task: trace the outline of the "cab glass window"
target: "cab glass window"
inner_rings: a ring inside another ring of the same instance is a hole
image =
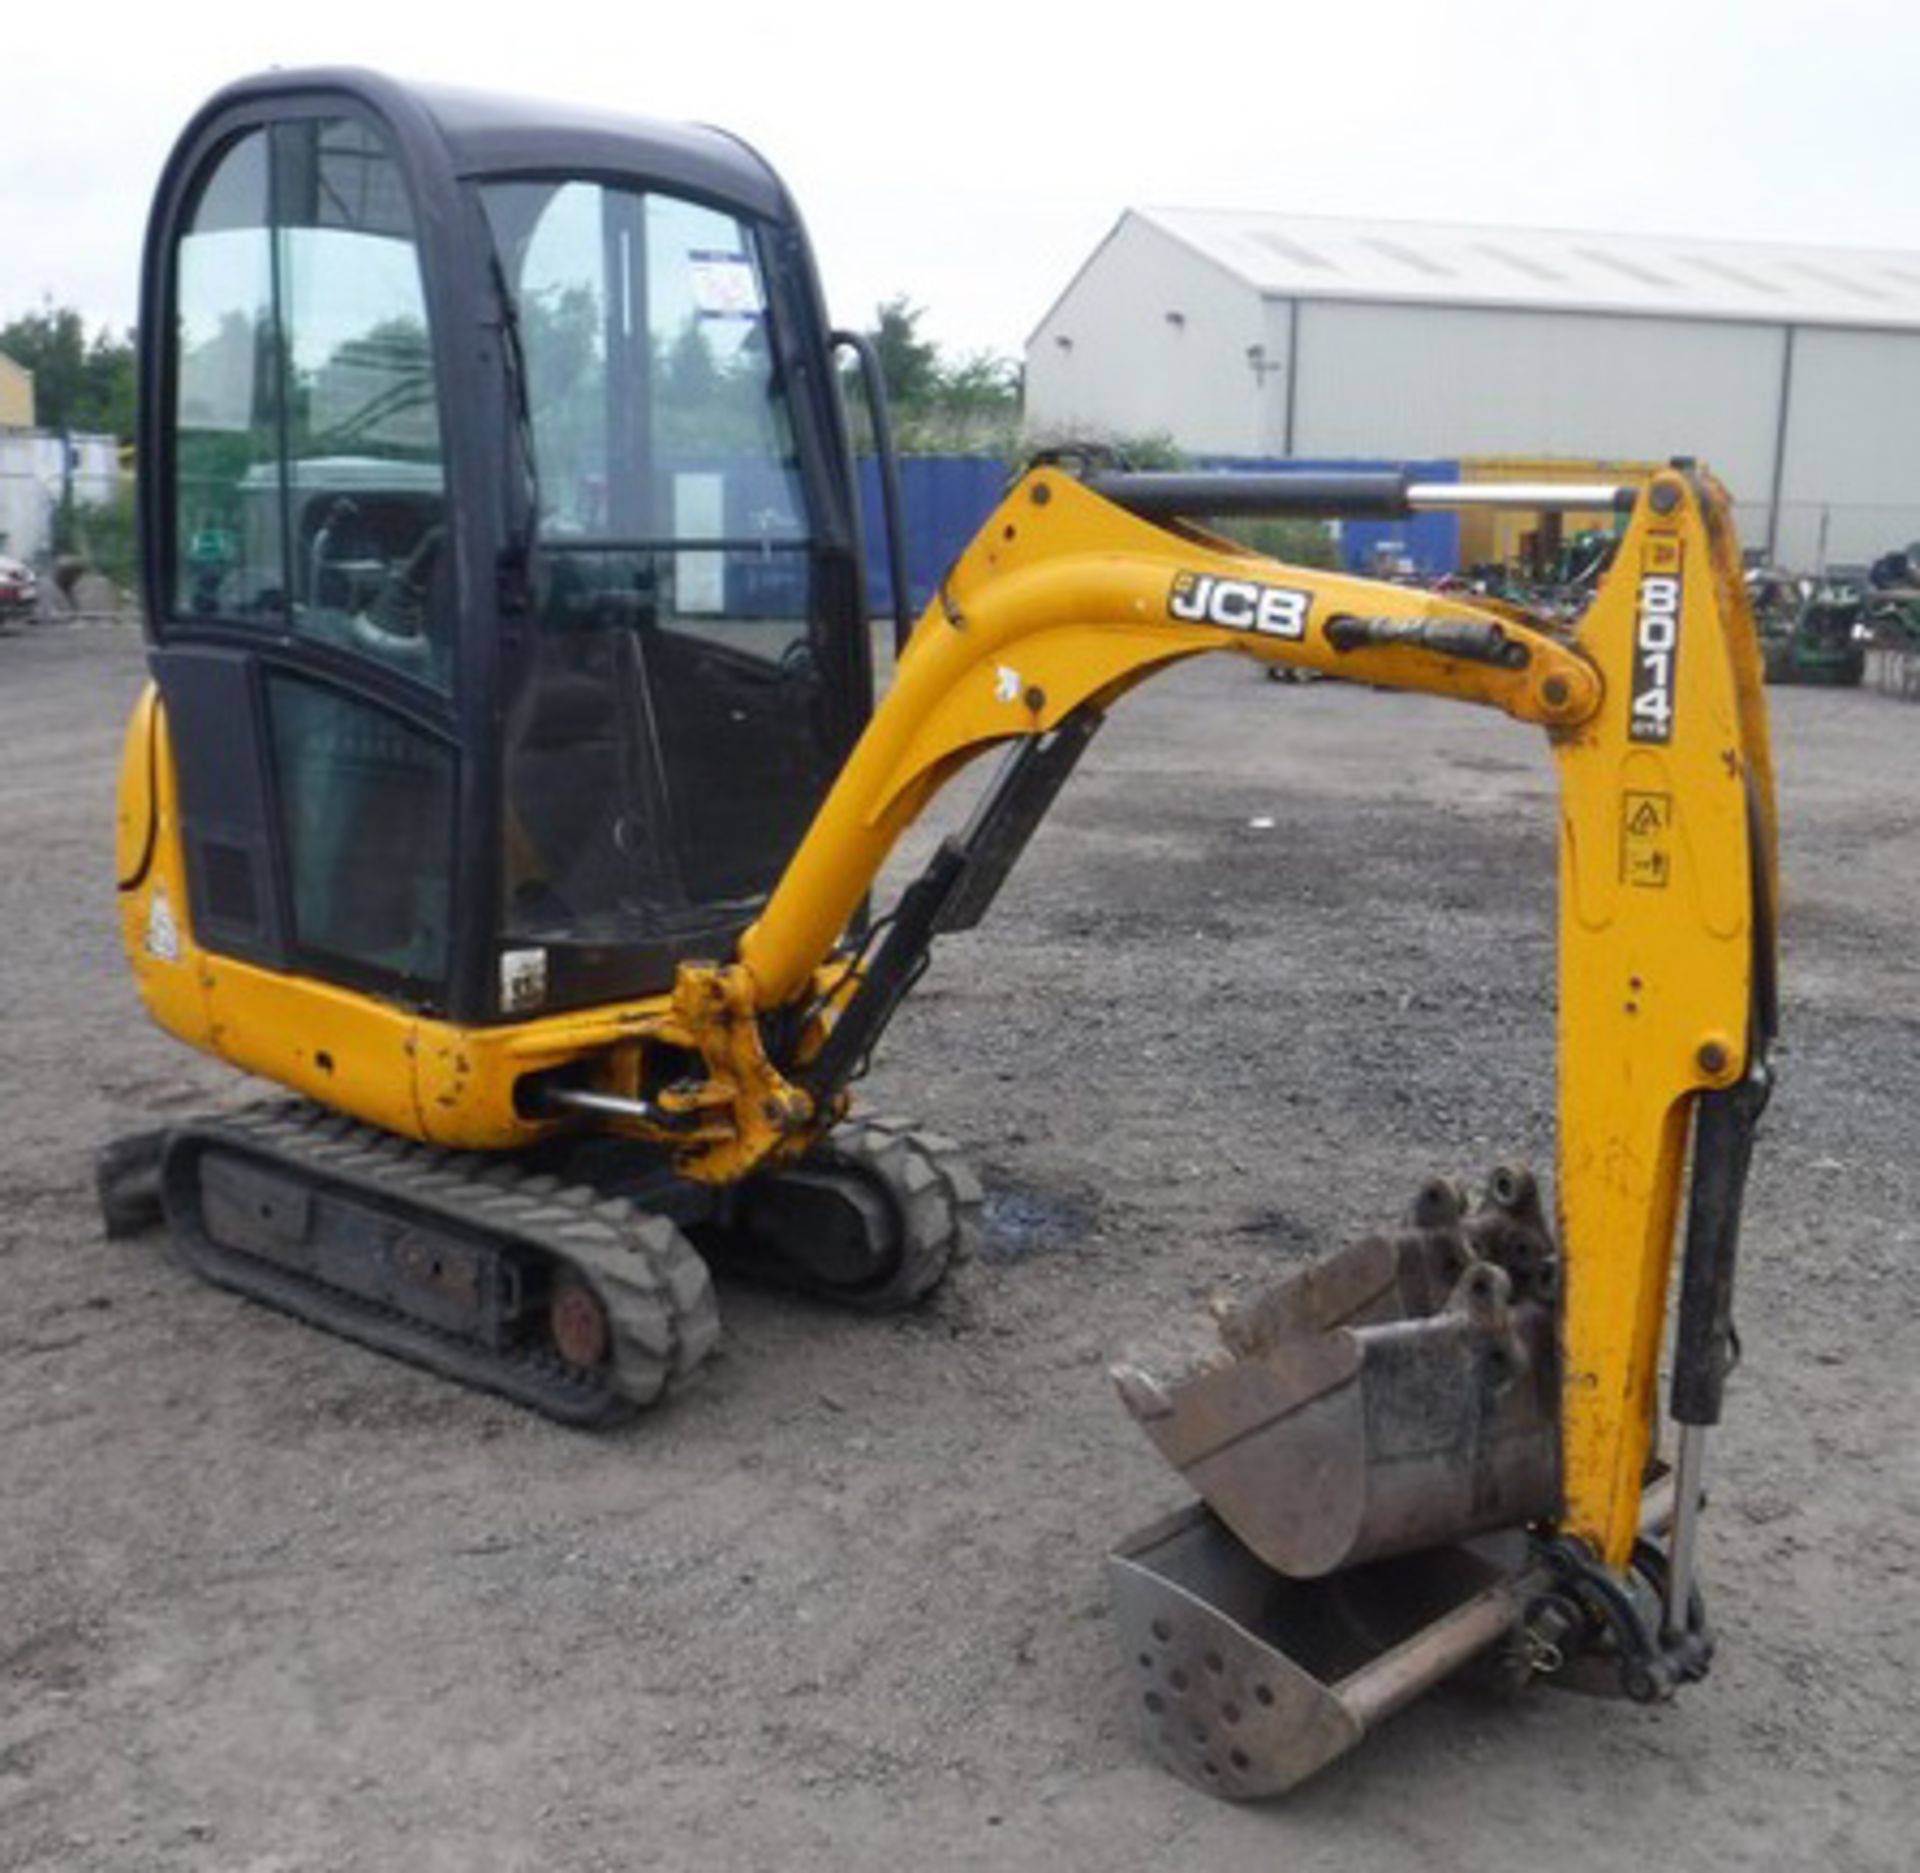
[[[826,693],[816,653],[823,609],[789,387],[782,369],[757,228],[745,218],[666,193],[573,179],[491,183],[480,190],[516,315],[537,495],[537,631],[508,720],[507,931],[518,938],[572,931],[602,942],[665,934],[763,896],[807,823],[828,781]]]
[[[451,750],[383,709],[317,684],[277,673],[267,683],[276,787],[297,942],[304,951],[369,972],[413,996],[435,997],[444,983],[449,958],[454,826],[454,765]]]
[[[281,445],[281,374],[274,311],[269,136],[258,130],[235,141],[208,177],[177,250],[174,493],[175,607],[184,616],[252,619],[281,617],[285,586],[284,547],[277,487]]]
[[[529,393],[543,545],[598,544],[670,548],[676,617],[689,629],[703,619],[767,620],[768,599],[779,582],[755,571],[774,552],[807,545],[806,510],[786,391],[772,355],[764,284],[754,234],[738,217],[672,196],[573,182],[494,184],[484,192],[497,238],[511,265]],[[722,635],[776,657],[788,632]],[[795,590],[782,610],[790,620],[804,616]]]
[[[294,121],[241,137],[212,172],[179,245],[176,279],[175,604],[178,616],[248,624],[332,644],[440,688],[449,681],[452,633],[441,439],[426,305],[411,213],[395,162],[366,124],[343,117]]]

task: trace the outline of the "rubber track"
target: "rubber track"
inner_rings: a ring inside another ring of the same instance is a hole
[[[881,1279],[859,1288],[815,1288],[827,1298],[862,1311],[885,1313],[908,1308],[938,1286],[952,1265],[969,1258],[977,1247],[982,1188],[957,1141],[896,1118],[862,1116],[843,1123],[804,1161],[809,1168],[843,1169],[885,1191],[901,1226],[901,1249],[896,1265]]]
[[[365,1345],[514,1400],[563,1423],[584,1427],[616,1422],[659,1400],[703,1363],[719,1339],[718,1313],[706,1265],[674,1223],[582,1185],[570,1185],[490,1155],[450,1153],[410,1143],[304,1101],[275,1101],[220,1120],[193,1122],[176,1129],[169,1139],[166,1185],[172,1190],[183,1152],[226,1151],[294,1174],[309,1185],[329,1187],[393,1214],[422,1214],[566,1266],[588,1282],[606,1310],[612,1345],[607,1363],[588,1370],[566,1364],[551,1348],[497,1350],[279,1265],[212,1242],[197,1217],[168,1202],[174,1240],[185,1261],[202,1277]]]

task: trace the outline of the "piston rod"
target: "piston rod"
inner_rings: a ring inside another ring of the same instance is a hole
[[[1510,483],[1409,483],[1406,492],[1407,506],[1414,511],[1487,509],[1556,512],[1596,510],[1631,511],[1638,494],[1633,484],[1586,483],[1514,482]]]
[[[547,1086],[540,1095],[548,1106],[600,1116],[662,1124],[670,1122],[671,1116],[649,1101],[575,1087]]]
[[[1707,1426],[1684,1423],[1679,1429],[1674,1476],[1674,1503],[1663,1619],[1664,1630],[1669,1637],[1685,1634],[1688,1628],[1689,1607],[1693,1591],[1697,1529],[1704,1498],[1704,1467]]]
[[[1298,470],[1245,472],[1120,471],[1090,474],[1086,484],[1097,494],[1140,516],[1161,521],[1283,515],[1326,518],[1403,519],[1428,511],[1495,509],[1542,512],[1631,511],[1638,494],[1633,483],[1544,481],[1495,483],[1418,482],[1400,470]]]

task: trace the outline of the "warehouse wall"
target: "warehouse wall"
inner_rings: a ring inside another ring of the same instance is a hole
[[[1255,289],[1135,216],[1123,218],[1031,338],[1027,347],[1026,400],[1028,428],[1044,436],[1076,431],[1110,435],[1172,434],[1185,449],[1205,453],[1262,454],[1283,449],[1288,306],[1269,307]]]
[[[1300,305],[1294,451],[1304,455],[1503,455],[1663,459],[1680,453],[1702,458],[1728,484],[1738,503],[1743,541],[1764,542],[1772,482],[1785,334],[1781,327],[1586,314],[1308,301]]]
[[[1920,333],[1798,327],[1793,336],[1785,447],[1781,450],[1781,396],[1790,340],[1785,324],[1458,306],[1261,298],[1254,287],[1160,229],[1129,213],[1084,268],[1028,345],[1028,418],[1038,433],[1165,434],[1193,455],[1342,459],[1506,456],[1657,461],[1681,453],[1704,459],[1733,490],[1743,544],[1799,569],[1864,561],[1920,538],[1920,475],[1910,467],[1920,426]],[[1777,523],[1772,509],[1777,467],[1782,498]],[[1289,352],[1298,366],[1289,409]]]
[[[0,551],[33,562],[43,561],[52,551],[55,516],[67,475],[68,439],[40,431],[11,431],[0,435]],[[72,493],[77,504],[102,503],[112,498],[120,482],[118,443],[112,436],[76,435],[70,438]]]
[[[1864,563],[1920,537],[1920,333],[1855,331],[1821,328],[1795,331],[1778,555],[1782,563],[1798,568],[1837,563]]]

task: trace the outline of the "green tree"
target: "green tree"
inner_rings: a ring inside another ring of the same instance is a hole
[[[1011,360],[983,350],[942,371],[939,401],[955,417],[999,420],[1018,417],[1023,396],[1023,371]]]
[[[942,382],[937,345],[919,335],[919,325],[925,309],[914,306],[906,295],[900,293],[877,308],[874,325],[867,334],[877,353],[890,407],[903,416],[920,413],[933,402]]]
[[[1317,519],[1297,517],[1235,518],[1211,522],[1215,530],[1274,560],[1297,566],[1336,570],[1340,564],[1339,548],[1329,525]]]
[[[125,478],[108,502],[76,504],[71,519],[71,535],[67,547],[121,587],[133,586],[138,574],[134,482]]]
[[[87,388],[78,419],[70,425],[73,429],[111,435],[124,442],[132,441],[135,429],[137,398],[137,375],[135,338],[131,329],[116,340],[104,326],[89,343],[85,372]]]
[[[135,346],[131,331],[117,338],[104,326],[89,339],[81,314],[72,307],[55,305],[49,298],[37,310],[18,316],[0,328],[0,350],[34,374],[36,421],[42,428],[108,434],[129,440],[133,434],[135,399]]]
[[[971,453],[1011,456],[1017,449],[1022,403],[1021,370],[1013,361],[984,351],[950,363],[919,329],[926,312],[901,293],[879,306],[867,336],[878,356],[898,446],[904,453]],[[847,373],[849,403],[858,412],[865,408],[854,372]],[[855,429],[861,447],[869,446],[863,421]]]
[[[588,519],[582,504],[589,498],[582,477],[606,461],[604,318],[597,294],[585,286],[553,286],[525,292],[520,304],[521,349],[528,373],[527,391],[537,429],[543,479],[542,500],[549,518],[575,529]]]
[[[1029,431],[1024,438],[1024,453],[1030,457],[1043,452],[1082,457],[1096,465],[1131,470],[1180,470],[1193,466],[1189,456],[1165,431],[1124,433],[1084,422]]]
[[[439,459],[434,372],[427,329],[422,318],[402,315],[379,321],[362,334],[340,342],[317,372],[300,373],[294,387],[297,415],[296,452],[304,455],[351,452],[393,459]]]

